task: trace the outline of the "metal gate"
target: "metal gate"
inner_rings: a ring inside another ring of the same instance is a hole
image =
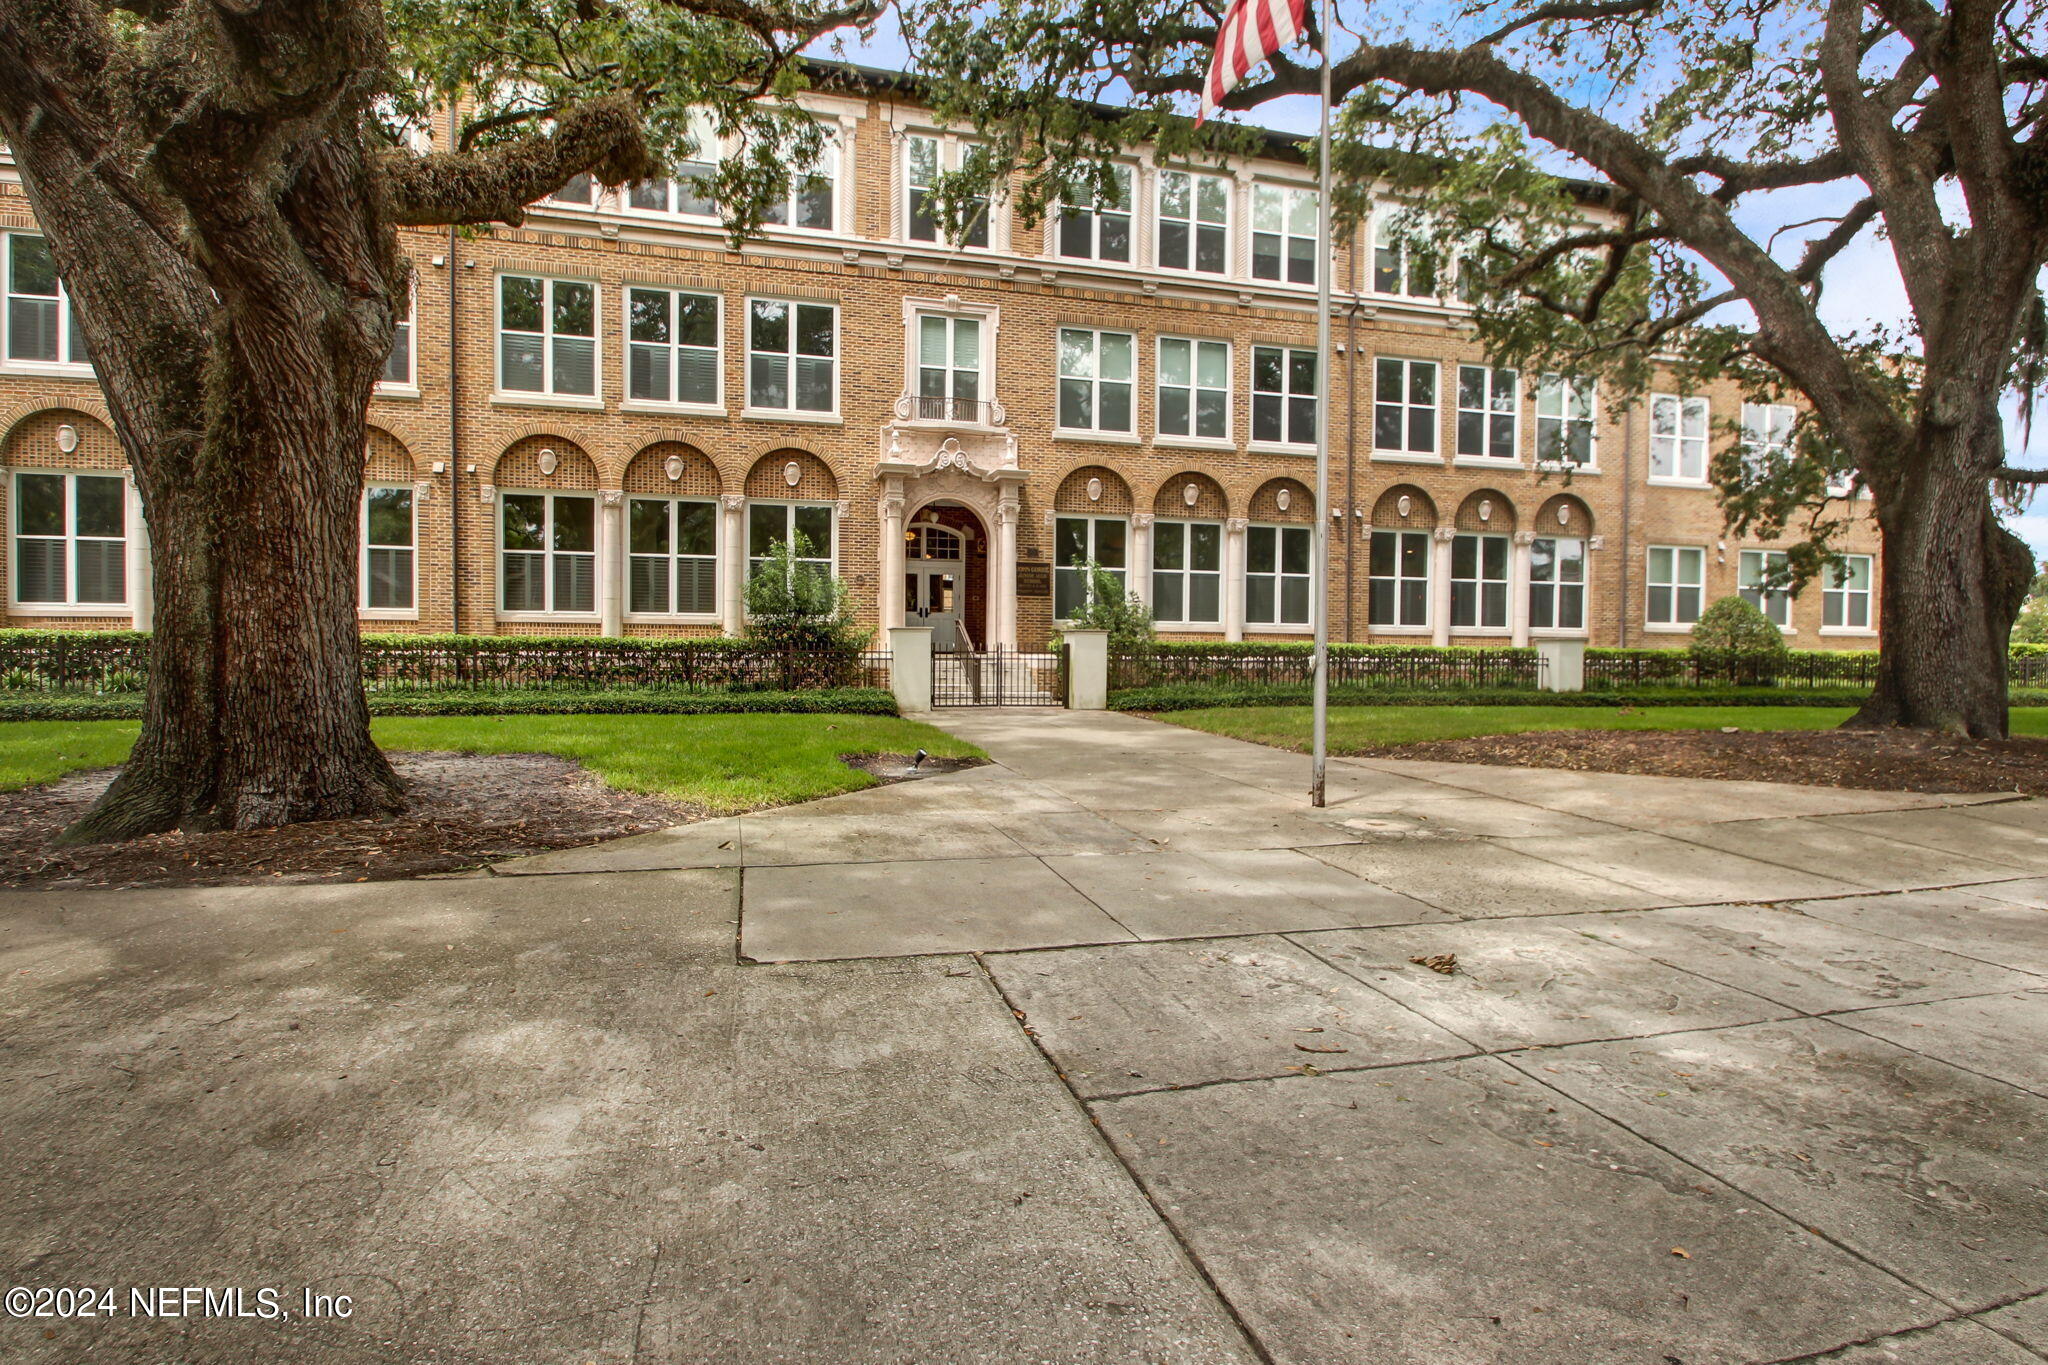
[[[934,707],[974,706],[1065,706],[1068,681],[1065,649],[1056,652],[1030,653],[1003,650],[946,652],[933,654],[933,703]]]

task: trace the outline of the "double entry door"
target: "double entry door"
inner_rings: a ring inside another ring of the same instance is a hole
[[[906,625],[930,627],[933,631],[934,651],[949,652],[959,647],[958,621],[964,582],[961,562],[913,562],[906,569]]]

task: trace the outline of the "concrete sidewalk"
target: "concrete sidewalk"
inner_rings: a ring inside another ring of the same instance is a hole
[[[991,767],[502,865],[491,876],[412,884],[0,897],[0,1158],[12,1174],[0,1226],[11,1284],[304,1286],[357,1296],[346,1322],[0,1322],[0,1358],[92,1361],[1329,1362],[1522,1365],[1820,1360],[1995,1365],[2048,1357],[2048,812],[2043,803],[1378,761],[1334,762],[1329,809],[1307,808],[1304,758],[1120,716],[966,711],[935,719],[992,751]]]

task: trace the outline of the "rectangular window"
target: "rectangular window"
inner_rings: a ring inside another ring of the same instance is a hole
[[[964,229],[956,236],[944,236],[936,208],[935,191],[940,175],[948,171],[958,171],[970,148],[957,142],[949,147],[936,136],[912,134],[905,139],[906,233],[911,240],[931,242],[946,241],[955,246],[987,247],[989,243],[988,197],[976,196],[966,207]],[[950,149],[952,165],[946,165]]]
[[[1228,342],[1162,337],[1158,344],[1157,422],[1159,435],[1221,440],[1229,437],[1231,348]]]
[[[1841,564],[1823,570],[1823,628],[1866,632],[1872,625],[1872,557],[1867,555],[1847,555]]]
[[[410,388],[415,382],[414,359],[413,292],[409,287],[405,300],[404,310],[395,323],[392,348],[387,357],[379,382],[385,385]]]
[[[501,391],[594,397],[597,393],[597,289],[590,282],[507,275],[499,280],[499,367]]]
[[[720,300],[719,295],[632,286],[626,290],[627,332],[627,398],[639,402],[714,405],[720,401]]]
[[[594,177],[587,171],[573,176],[558,189],[546,197],[547,202],[558,205],[586,208],[594,206],[597,198],[598,186]]]
[[[1154,526],[1152,583],[1154,619],[1168,624],[1217,626],[1222,622],[1222,556],[1223,528],[1220,523],[1204,522],[1159,521]]]
[[[1369,625],[1388,627],[1423,627],[1428,625],[1430,550],[1430,532],[1422,531],[1374,530],[1371,534],[1369,561]]]
[[[1055,521],[1055,591],[1054,614],[1057,619],[1068,619],[1088,601],[1093,587],[1086,567],[1091,563],[1108,573],[1124,592],[1127,582],[1127,524],[1120,518],[1061,517]]]
[[[757,300],[749,302],[749,371],[748,407],[761,410],[827,413],[837,412],[836,332],[838,312],[834,305]]]
[[[1537,398],[1537,457],[1540,463],[1588,468],[1597,466],[1597,382],[1592,379],[1552,374],[1541,377]]]
[[[1415,249],[1413,244],[1403,239],[1400,228],[1401,210],[1389,210],[1375,217],[1373,289],[1379,293],[1431,298],[1437,295],[1435,258],[1428,252]]]
[[[1789,629],[1791,622],[1791,594],[1785,585],[1789,558],[1781,551],[1743,550],[1740,555],[1738,585],[1739,595],[1782,629]]]
[[[1509,537],[1502,535],[1459,534],[1453,539],[1451,559],[1451,628],[1473,630],[1505,630],[1509,623]]]
[[[1518,459],[1519,379],[1516,370],[1461,364],[1458,385],[1457,452],[1458,457],[1514,461]]]
[[[1695,547],[1653,546],[1648,547],[1646,623],[1650,625],[1688,626],[1698,621],[1703,606],[1705,550]]]
[[[1760,468],[1790,458],[1797,411],[1792,405],[1744,403],[1742,410],[1742,438],[1745,459],[1754,467]]]
[[[1374,428],[1374,448],[1378,452],[1433,455],[1437,453],[1438,368],[1435,362],[1380,357],[1375,363]]]
[[[1110,167],[1111,190],[1105,197],[1099,197],[1089,206],[1061,206],[1057,216],[1057,254],[1064,257],[1120,262],[1131,261],[1132,171],[1127,165]]]
[[[984,355],[982,319],[978,317],[926,314],[918,316],[917,411],[920,418],[983,422]]]
[[[126,490],[123,476],[17,471],[14,486],[14,600],[21,605],[76,606],[126,603]]]
[[[1135,339],[1132,333],[1063,328],[1059,331],[1059,377],[1058,426],[1066,431],[1133,432]]]
[[[596,499],[588,495],[508,493],[501,496],[501,594],[503,610],[510,613],[546,613],[587,614],[596,612]]]
[[[627,521],[628,612],[639,614],[672,615],[714,615],[717,611],[717,546],[718,508],[713,500],[629,498]]]
[[[1254,278],[1312,285],[1317,281],[1316,247],[1318,208],[1317,192],[1309,189],[1269,185],[1254,185],[1252,209],[1252,271]]]
[[[1252,525],[1246,531],[1246,622],[1251,625],[1306,625],[1310,623],[1312,582],[1313,529],[1305,526]]]
[[[61,280],[44,237],[13,232],[6,235],[6,283],[5,358],[13,362],[87,365],[90,359],[68,293]]]
[[[1681,397],[1673,395],[1653,395],[1651,402],[1650,472],[1652,479],[1698,483],[1706,482],[1708,463],[1709,406],[1705,397]]]
[[[1317,394],[1316,354],[1315,350],[1260,346],[1252,349],[1252,439],[1256,442],[1313,446],[1316,440]]]
[[[786,542],[793,543],[793,572],[806,577],[831,578],[836,549],[834,542],[834,509],[828,504],[774,503],[748,503],[748,573],[750,581],[776,546]]]
[[[836,129],[822,129],[822,140],[816,157],[803,167],[794,166],[793,152],[782,158],[792,166],[786,193],[767,207],[761,221],[768,224],[826,231],[834,230],[836,216],[836,189],[840,159],[840,143]]]
[[[1576,631],[1585,629],[1585,544],[1581,538],[1536,538],[1531,547],[1530,582],[1530,624],[1533,629]]]
[[[406,485],[372,485],[364,491],[362,533],[363,554],[361,603],[365,610],[409,612],[416,608],[416,546],[413,487]]]
[[[709,190],[710,181],[716,173],[721,156],[720,141],[708,110],[692,110],[687,120],[684,156],[672,164],[672,179],[640,182],[626,190],[626,206],[636,211],[706,218],[719,217],[719,209]]]
[[[1224,177],[1169,170],[1160,172],[1158,187],[1158,265],[1164,269],[1220,274],[1228,271],[1228,239],[1229,183]]]

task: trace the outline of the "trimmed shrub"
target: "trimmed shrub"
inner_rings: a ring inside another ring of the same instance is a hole
[[[368,706],[373,716],[439,716],[549,714],[670,714],[679,715],[769,713],[899,715],[892,693],[876,688],[817,688],[798,691],[686,691],[533,689],[498,691],[457,689],[371,694]],[[46,692],[0,697],[0,721],[140,719],[143,709],[142,697]]]
[[[1787,651],[1782,632],[1757,608],[1736,594],[1719,599],[1704,610],[1692,629],[1692,651],[1705,655],[1728,654],[1783,654]]]
[[[1816,689],[1793,691],[1775,688],[1707,687],[1591,691],[1575,693],[1534,693],[1513,689],[1421,690],[1333,687],[1330,694],[1331,705],[1418,706],[1705,706],[1718,705],[1765,706],[1857,706],[1868,696],[1866,691]],[[1244,706],[1308,706],[1311,702],[1310,688],[1296,685],[1223,687],[1214,685],[1169,685],[1112,692],[1109,707],[1119,711],[1158,712]]]

